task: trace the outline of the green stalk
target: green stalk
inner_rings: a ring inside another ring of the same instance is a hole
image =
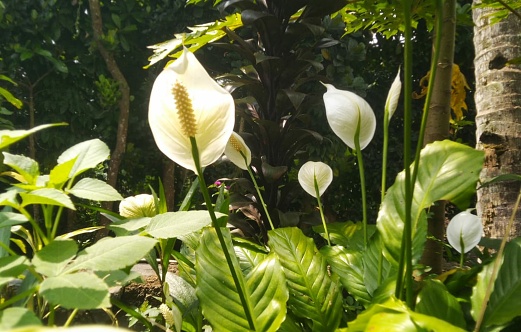
[[[406,97],[404,101],[404,158],[405,180],[405,211],[404,230],[402,240],[402,250],[400,258],[395,294],[398,298],[402,298],[402,283],[405,279],[406,304],[411,308],[413,307],[412,270],[412,217],[411,215],[413,194],[412,190],[410,166],[411,160],[411,124],[412,102],[410,97],[412,93],[412,38],[411,15],[410,10],[411,4],[411,0],[405,0],[404,3],[404,67],[404,94]]]
[[[363,211],[363,218],[362,222],[363,226],[364,248],[367,248],[368,244],[367,218],[367,204],[366,191],[365,174],[362,153],[360,146],[359,138],[361,125],[361,116],[359,111],[357,130],[356,128],[354,143],[355,143],[355,150],[357,158],[358,163],[359,173],[361,184],[362,207]]]
[[[67,320],[63,326],[66,327],[70,326],[70,325],[74,319],[77,313],[78,313],[78,309],[74,309],[69,316]]]
[[[212,225],[216,232],[220,244],[225,256],[229,268],[240,298],[250,329],[255,331],[255,326],[253,318],[253,310],[246,298],[245,290],[238,277],[240,272],[236,269],[236,265],[234,265],[228,249],[228,243],[226,243],[219,225],[217,219],[204,177],[202,168],[200,164],[199,152],[197,147],[197,143],[194,136],[190,138],[192,149],[192,154],[196,169],[201,191],[203,195],[210,216],[212,220]]]
[[[260,191],[260,189],[255,179],[254,175],[249,166],[248,164],[247,166],[247,170],[253,183],[260,201],[265,213],[271,228],[271,229],[275,229],[275,228],[270,215],[268,211],[267,206]],[[240,152],[246,163],[246,158],[242,152],[243,151]]]
[[[386,106],[384,111],[383,128],[383,139],[382,162],[382,168],[381,191],[381,203],[383,203],[386,191],[386,179],[387,173],[386,171],[387,167],[388,149],[389,121],[389,111]]]
[[[325,219],[321,202],[318,184],[316,180],[316,177],[314,177],[314,182],[315,192],[321,217],[321,218],[325,232],[326,237],[328,245],[331,246],[330,238],[327,226]]]

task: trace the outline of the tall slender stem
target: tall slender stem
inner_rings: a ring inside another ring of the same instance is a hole
[[[368,244],[367,218],[367,201],[366,192],[365,173],[362,154],[362,151],[360,147],[360,142],[359,140],[361,124],[361,116],[360,112],[359,112],[357,129],[355,133],[355,137],[354,141],[355,145],[355,150],[357,158],[361,185],[362,208],[363,218],[362,222],[363,228],[364,248],[367,248]]]
[[[253,183],[260,201],[265,213],[266,217],[267,218],[270,225],[271,229],[275,229],[275,228],[270,215],[268,211],[267,206],[260,191],[260,189],[251,170],[252,169],[248,166],[247,165],[247,170]],[[240,153],[244,156],[242,152]]]
[[[321,218],[325,232],[326,237],[328,245],[331,246],[330,238],[327,226],[324,215],[320,197],[320,193],[316,177],[314,177],[314,184],[315,192],[321,217]]]
[[[233,263],[232,258],[228,249],[228,244],[225,240],[219,225],[218,222],[203,174],[202,168],[200,164],[199,152],[197,147],[197,143],[194,136],[190,138],[192,149],[192,154],[196,168],[200,186],[206,205],[212,221],[212,225],[215,230],[229,268],[242,305],[251,330],[255,330],[255,326],[253,318],[252,309],[247,300],[245,291],[239,279],[239,275],[240,271],[238,271]]]
[[[381,194],[381,198],[380,203],[384,203],[383,202],[385,196],[386,188],[386,180],[387,174],[386,170],[387,166],[388,144],[388,140],[389,114],[387,107],[384,112],[383,129],[383,138],[382,161],[382,165]]]

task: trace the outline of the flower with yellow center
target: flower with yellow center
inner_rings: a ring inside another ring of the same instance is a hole
[[[231,94],[214,81],[192,53],[185,49],[178,59],[171,63],[159,74],[154,83],[150,98],[148,119],[157,146],[166,156],[178,164],[197,173],[196,167],[192,153],[192,138],[196,141],[201,168],[207,166],[218,160],[223,153],[234,126],[235,120],[235,111],[234,102]]]
[[[224,152],[228,159],[238,167],[246,171],[251,163],[251,151],[246,144],[243,138],[238,134],[233,132],[229,139]]]

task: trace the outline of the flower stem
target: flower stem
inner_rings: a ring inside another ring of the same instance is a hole
[[[383,141],[382,158],[382,162],[381,195],[381,199],[380,203],[383,203],[386,191],[387,162],[388,150],[388,141],[389,129],[388,131],[389,123],[389,111],[386,106],[384,113],[383,126]]]
[[[271,229],[275,229],[275,228],[270,215],[268,211],[267,206],[264,201],[263,197],[261,193],[258,185],[255,179],[254,175],[249,166],[247,166],[247,170],[251,178],[262,206],[263,208],[271,228]],[[243,153],[241,151],[241,156],[242,154],[246,161],[246,159]]]
[[[315,176],[314,179],[314,183],[315,191],[321,218],[325,232],[326,237],[328,245],[331,246],[330,238],[327,226],[325,219],[321,202],[318,184]]]
[[[355,137],[354,141],[355,145],[355,151],[357,158],[360,178],[361,186],[361,190],[363,219],[362,222],[363,228],[364,248],[367,248],[368,244],[367,218],[367,202],[366,191],[365,174],[362,153],[360,146],[359,135],[360,137],[361,120],[361,116],[360,112],[359,112],[357,129],[355,133]]]
[[[196,168],[200,186],[208,211],[212,220],[212,225],[216,232],[220,244],[224,254],[233,279],[245,313],[250,329],[255,331],[255,326],[253,318],[252,309],[247,300],[245,291],[239,279],[239,275],[240,271],[237,270],[232,260],[229,249],[229,245],[225,240],[217,220],[213,206],[203,174],[202,168],[200,164],[199,153],[195,137],[190,137],[192,149],[192,154]]]

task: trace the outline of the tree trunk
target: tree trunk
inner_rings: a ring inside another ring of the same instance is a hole
[[[119,111],[118,128],[116,142],[110,160],[107,178],[107,183],[116,189],[117,181],[122,157],[126,149],[130,103],[130,90],[127,82],[117,63],[113,54],[105,48],[102,41],[103,31],[102,29],[103,25],[99,0],[89,0],[89,5],[93,31],[93,35],[96,46],[106,64],[108,70],[113,78],[118,84],[121,97],[118,103]],[[104,202],[103,207],[111,211],[113,207],[113,202]],[[106,225],[109,221],[102,218],[101,224]]]
[[[479,178],[483,182],[501,174],[521,174],[521,66],[507,62],[521,57],[521,18],[511,14],[504,20],[494,25],[490,25],[490,15],[495,10],[487,8],[483,9],[473,8],[474,32],[476,89],[475,93],[477,137],[477,149],[485,151],[485,162]],[[478,190],[477,201],[477,212],[484,225],[486,235],[492,237],[521,236],[521,213],[517,213],[513,229],[510,234],[506,234],[506,225],[513,211],[513,206],[520,189],[519,182],[499,182]]]
[[[435,32],[441,34],[441,42],[437,67],[436,76],[433,85],[433,92],[429,110],[426,128],[424,135],[424,144],[430,143],[448,138],[449,134],[451,105],[451,93],[452,71],[454,55],[456,16],[456,0],[446,0],[443,5],[443,24],[441,30]],[[442,241],[444,237],[445,229],[445,201],[439,201],[430,209],[431,217],[428,221],[428,234],[435,239],[427,239],[426,245],[422,257],[422,263],[431,267],[431,273],[441,274],[442,270],[442,256],[443,250]]]

